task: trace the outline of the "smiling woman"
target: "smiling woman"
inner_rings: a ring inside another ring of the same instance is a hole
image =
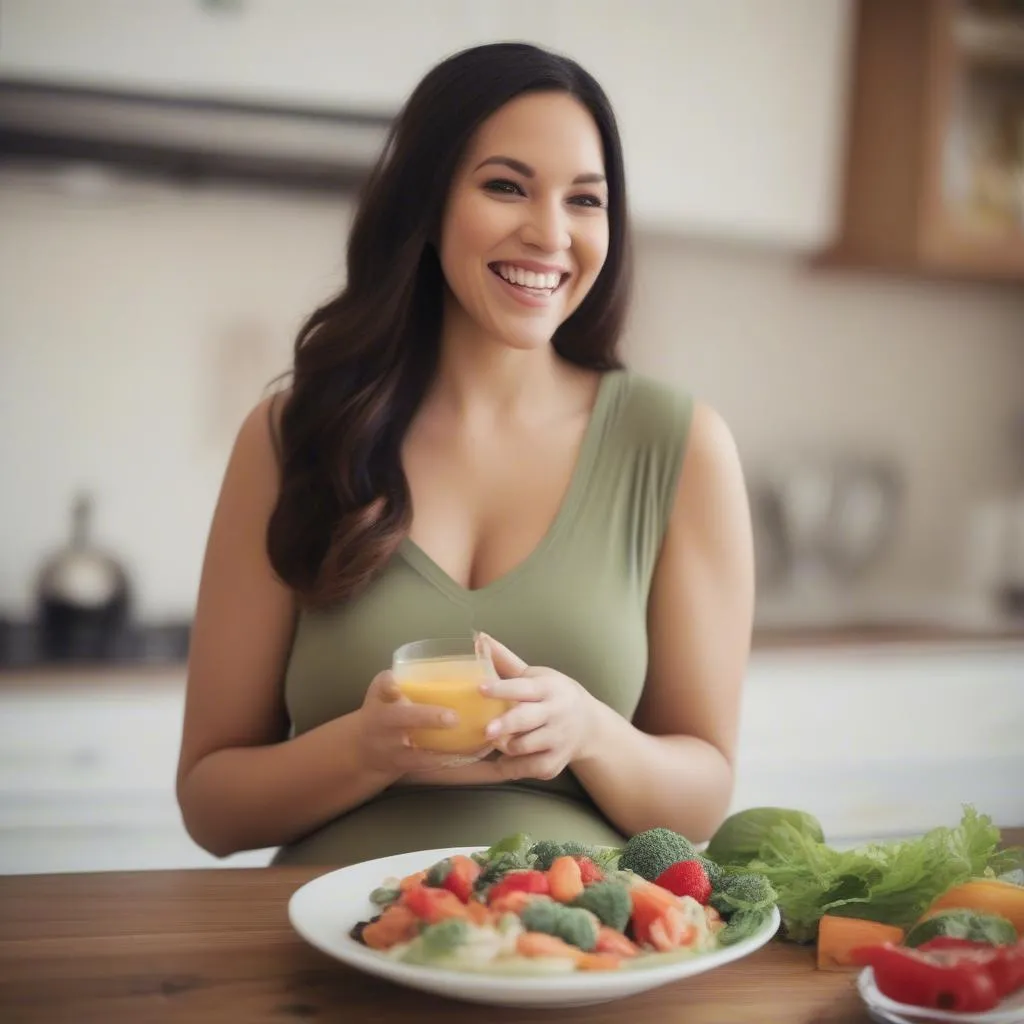
[[[456,54],[428,73],[402,110],[360,204],[349,241],[347,286],[311,316],[298,335],[290,387],[254,409],[239,430],[210,532],[193,636],[177,791],[185,822],[195,840],[216,854],[279,845],[279,862],[339,863],[423,848],[484,845],[515,831],[604,844],[657,825],[706,839],[725,815],[730,801],[741,684],[749,651],[754,564],[744,483],[730,433],[715,412],[686,393],[624,370],[617,352],[631,282],[624,163],[614,115],[598,83],[573,61],[526,44],[492,44]],[[475,634],[497,673],[480,684],[501,710],[485,730],[490,746],[476,762],[451,768],[440,753],[416,749],[409,739],[450,726],[451,709],[409,702],[389,670],[394,650],[413,641]]]

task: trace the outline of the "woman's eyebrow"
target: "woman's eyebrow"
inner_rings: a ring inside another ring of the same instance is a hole
[[[485,166],[492,165],[504,166],[527,178],[535,178],[535,171],[528,165],[514,158],[500,155],[496,155],[487,158],[482,161],[474,168],[474,172]],[[579,174],[573,180],[573,184],[602,183],[606,180],[603,174],[595,172]]]

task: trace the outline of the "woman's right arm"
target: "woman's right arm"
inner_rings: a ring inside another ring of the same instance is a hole
[[[232,452],[212,522],[202,572],[189,658],[185,712],[177,778],[177,797],[186,828],[197,844],[217,856],[290,843],[387,788],[407,771],[434,765],[431,757],[404,746],[404,729],[439,724],[443,711],[409,705],[400,700],[389,673],[382,673],[370,685],[363,707],[291,739],[281,686],[296,620],[296,602],[290,589],[275,575],[266,553],[266,529],[277,498],[279,481],[267,400],[256,407],[243,423]]]

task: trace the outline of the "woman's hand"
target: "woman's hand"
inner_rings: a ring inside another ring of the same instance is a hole
[[[576,681],[550,668],[532,667],[490,636],[484,638],[499,679],[483,685],[482,689],[490,696],[515,702],[514,706],[488,725],[487,738],[505,755],[489,763],[499,780],[526,778],[551,779],[560,774],[570,763],[589,755],[587,741],[597,700]]]
[[[409,735],[412,730],[445,728],[457,724],[458,718],[454,711],[442,707],[413,703],[400,692],[391,671],[383,671],[376,676],[368,689],[360,710],[361,726],[358,732],[359,762],[369,769],[398,778],[408,773],[431,772],[445,768],[452,764],[452,754],[436,753],[416,749]]]

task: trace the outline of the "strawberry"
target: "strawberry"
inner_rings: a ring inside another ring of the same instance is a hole
[[[604,880],[604,875],[600,868],[589,857],[583,856],[577,856],[573,858],[577,863],[580,869],[582,881],[585,885]]]
[[[703,866],[695,859],[674,863],[658,876],[654,883],[678,896],[690,896],[702,905],[707,903],[712,891],[711,883]]]

